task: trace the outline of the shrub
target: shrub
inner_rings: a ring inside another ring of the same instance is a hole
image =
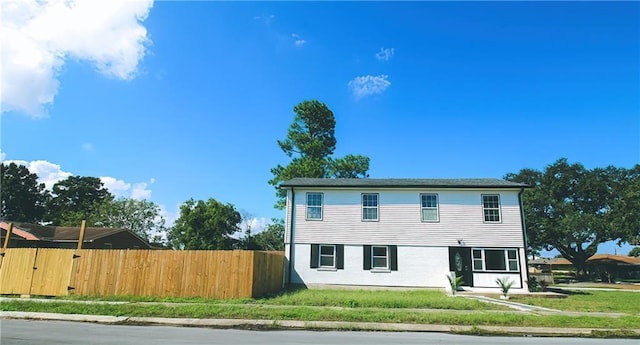
[[[528,283],[528,287],[530,292],[539,292],[541,288],[540,283],[543,282],[544,282],[544,280],[539,283],[536,277],[532,276],[531,276],[529,281],[526,283]]]
[[[450,272],[450,275],[447,276],[448,280],[449,280],[452,291],[452,294],[455,295],[460,286],[463,284],[463,280],[462,276],[456,276],[456,272]]]
[[[507,295],[508,297],[508,292],[513,285],[514,283],[510,278],[504,277],[496,279],[496,282],[500,287],[506,299]]]
[[[549,284],[548,283],[546,280],[542,280],[540,283],[540,287],[543,292],[546,292]]]

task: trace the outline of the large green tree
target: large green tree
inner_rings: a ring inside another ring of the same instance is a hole
[[[270,223],[263,231],[254,234],[250,228],[245,231],[245,235],[238,244],[238,249],[253,250],[280,251],[284,251],[284,219],[272,218]]]
[[[100,179],[95,177],[70,176],[66,179],[58,182],[52,187],[52,196],[47,204],[47,219],[52,225],[73,226],[77,226],[82,219],[87,219],[89,223],[96,222],[99,218],[99,209],[103,202],[113,199],[113,195],[106,189]]]
[[[166,231],[165,224],[165,219],[161,214],[161,210],[158,205],[150,201],[125,198],[119,198],[117,199],[108,199],[102,202],[97,209],[96,215],[91,225],[116,228],[125,228],[130,230],[144,240],[158,242],[162,239],[158,238]]]
[[[543,195],[540,191],[541,186],[542,172],[531,169],[522,169],[518,174],[510,173],[503,177],[507,180],[522,183],[526,183],[534,188],[525,190],[523,198],[523,207],[525,211],[526,230],[527,240],[527,248],[528,254],[534,258],[546,245],[539,236],[540,232],[539,227],[541,223],[536,220],[540,215],[539,205],[544,203]]]
[[[541,246],[548,250],[556,249],[565,258],[571,261],[580,275],[586,273],[586,260],[597,252],[599,244],[613,240],[625,239],[630,231],[628,227],[633,224],[620,225],[614,215],[624,213],[638,213],[637,209],[629,209],[626,203],[620,202],[620,195],[627,193],[629,183],[624,181],[629,172],[624,169],[609,167],[589,170],[579,163],[570,163],[564,157],[547,167],[542,172],[526,168],[515,174],[507,174],[504,179],[531,184],[534,188],[524,192],[524,206],[527,230],[531,248],[537,248]]]
[[[35,223],[42,221],[45,213],[45,203],[48,197],[44,183],[38,183],[38,177],[35,173],[31,173],[26,166],[13,163],[0,165],[1,173],[0,188],[0,218],[4,220]]]
[[[268,182],[276,188],[277,201],[276,208],[283,209],[285,205],[286,192],[278,187],[281,183],[292,178],[300,177],[319,178],[366,178],[370,160],[368,157],[360,155],[347,155],[341,159],[332,157],[336,147],[335,128],[336,123],[334,114],[325,104],[316,100],[308,100],[300,103],[293,108],[295,114],[293,123],[289,127],[286,139],[276,141],[280,147],[287,156],[292,158],[288,165],[284,166],[280,164],[270,170],[274,177]]]
[[[273,218],[271,223],[261,232],[260,232],[253,236],[255,242],[260,250],[277,251],[284,251],[284,236],[285,230],[284,223],[284,219]]]
[[[619,192],[614,193],[614,197],[613,206],[611,212],[611,218],[614,228],[620,232],[620,243],[626,242],[635,245],[640,245],[640,165],[636,165],[633,169],[617,169],[609,168],[618,177],[616,185],[613,188]]]
[[[239,225],[241,221],[240,214],[233,205],[219,202],[212,198],[206,201],[190,199],[182,204],[180,208],[180,216],[175,222],[174,226],[168,231],[167,236],[170,243],[175,249],[198,250],[209,250],[232,249],[236,241],[230,236],[240,230]]]

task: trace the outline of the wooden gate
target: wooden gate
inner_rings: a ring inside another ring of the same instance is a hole
[[[0,269],[0,294],[29,294],[31,287],[33,275],[32,271],[34,266],[36,255],[38,249],[34,248],[14,248],[5,252]]]
[[[71,277],[74,254],[74,250],[62,249],[38,249],[36,256],[35,264],[33,268],[33,277],[31,286],[30,295],[62,296],[68,294],[68,288]]]
[[[13,248],[5,252],[0,271],[0,294],[22,294],[56,296],[67,295],[73,266],[74,251],[66,249],[28,248]]]

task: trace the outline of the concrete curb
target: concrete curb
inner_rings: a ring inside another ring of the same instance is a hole
[[[88,322],[107,324],[137,324],[194,327],[229,328],[289,329],[326,330],[392,331],[399,332],[436,332],[455,333],[475,331],[479,330],[497,334],[512,335],[557,336],[578,336],[591,335],[593,331],[611,331],[611,329],[591,328],[564,328],[530,327],[479,326],[389,323],[322,321],[272,320],[234,319],[212,319],[178,318],[134,317],[101,316],[93,315],[43,313],[21,312],[0,312],[0,319],[52,320],[61,321]],[[640,338],[640,329],[628,330]]]
[[[129,318],[127,317],[92,315],[76,314],[61,314],[51,313],[29,312],[2,311],[0,314],[0,318],[26,319],[37,320],[48,320],[65,321],[86,322],[103,323],[108,324],[121,323],[126,321]]]
[[[47,303],[64,303],[87,304],[94,304],[117,305],[132,304],[137,302],[121,301],[103,301],[81,300],[69,300],[65,299],[45,298],[18,298],[4,297],[0,297],[0,302],[11,302],[13,301]]]

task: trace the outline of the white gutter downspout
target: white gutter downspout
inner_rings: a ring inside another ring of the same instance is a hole
[[[289,248],[288,279],[287,286],[291,285],[292,277],[293,256],[294,252],[293,248],[294,244],[294,230],[295,208],[295,195],[294,188],[292,185],[291,190],[291,214],[289,222],[289,230],[290,234],[289,243]]]
[[[521,217],[521,222],[523,237],[524,249],[525,253],[525,266],[523,269],[525,270],[527,279],[527,286],[528,286],[530,279],[528,265],[528,246],[526,226],[525,216],[522,197],[525,189],[523,186],[518,194],[518,198],[519,202]],[[521,282],[521,286],[525,286]],[[522,274],[521,277],[522,280]]]

